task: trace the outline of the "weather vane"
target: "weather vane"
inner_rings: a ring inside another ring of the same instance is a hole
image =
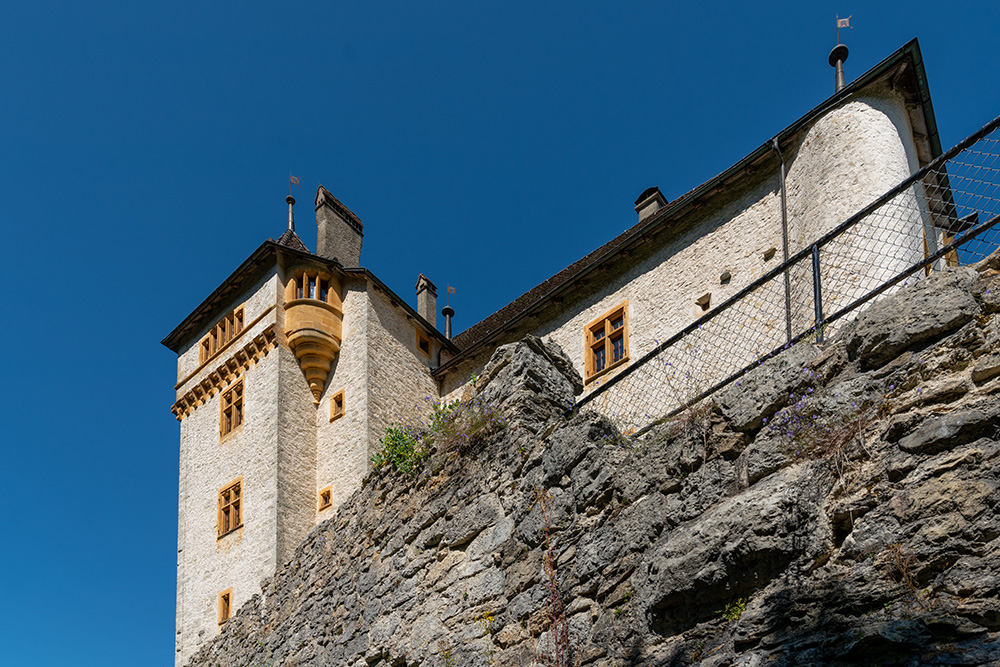
[[[837,19],[837,43],[840,44],[839,33],[840,28],[848,28],[853,29],[849,22],[853,15],[841,19],[838,14]]]
[[[292,194],[292,186],[293,184],[301,188],[300,181],[299,177],[292,176],[291,171],[289,174],[289,196],[293,195]]]
[[[455,288],[449,285],[448,283],[446,291],[446,306],[450,306],[450,294],[455,294],[456,292]]]

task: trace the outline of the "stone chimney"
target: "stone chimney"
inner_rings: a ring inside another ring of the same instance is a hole
[[[422,274],[419,274],[416,285],[417,303],[417,312],[422,317],[436,329],[436,288],[432,282]]]
[[[658,187],[654,186],[647,189],[639,196],[635,203],[635,209],[641,221],[653,214],[666,205],[667,201],[660,191]]]
[[[316,220],[318,229],[316,254],[327,258],[336,259],[345,267],[360,267],[360,258],[363,235],[363,226],[359,218],[320,184],[315,200]]]

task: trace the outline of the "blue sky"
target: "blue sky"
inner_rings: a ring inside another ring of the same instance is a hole
[[[635,223],[634,198],[656,184],[670,200],[725,169],[832,94],[834,78],[825,58],[835,42],[834,17],[853,14],[847,75],[852,80],[913,37],[919,36],[943,145],[949,147],[1000,113],[996,36],[1000,7],[995,2],[791,3],[432,2],[428,3],[80,3],[7,1],[0,24],[0,215],[6,238],[2,327],[8,352],[3,367],[0,563],[0,663],[14,665],[167,666],[173,662],[178,426],[171,413],[176,358],[158,342],[264,240],[284,231],[288,172],[299,176],[297,228],[309,247],[316,246],[311,200],[321,182],[363,219],[366,234],[361,262],[411,303],[418,272],[454,287],[457,333]]]

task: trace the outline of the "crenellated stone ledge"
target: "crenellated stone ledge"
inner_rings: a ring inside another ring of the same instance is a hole
[[[279,330],[275,324],[271,324],[224,360],[202,380],[194,386],[175,402],[171,409],[176,418],[180,421],[198,407],[224,388],[240,375],[266,356],[268,352],[279,344]]]

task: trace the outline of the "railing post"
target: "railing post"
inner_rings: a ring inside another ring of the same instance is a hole
[[[816,336],[817,343],[823,343],[823,323],[824,325],[823,313],[821,279],[819,257],[819,248],[817,244],[812,244],[811,251],[813,275],[815,321]]]

